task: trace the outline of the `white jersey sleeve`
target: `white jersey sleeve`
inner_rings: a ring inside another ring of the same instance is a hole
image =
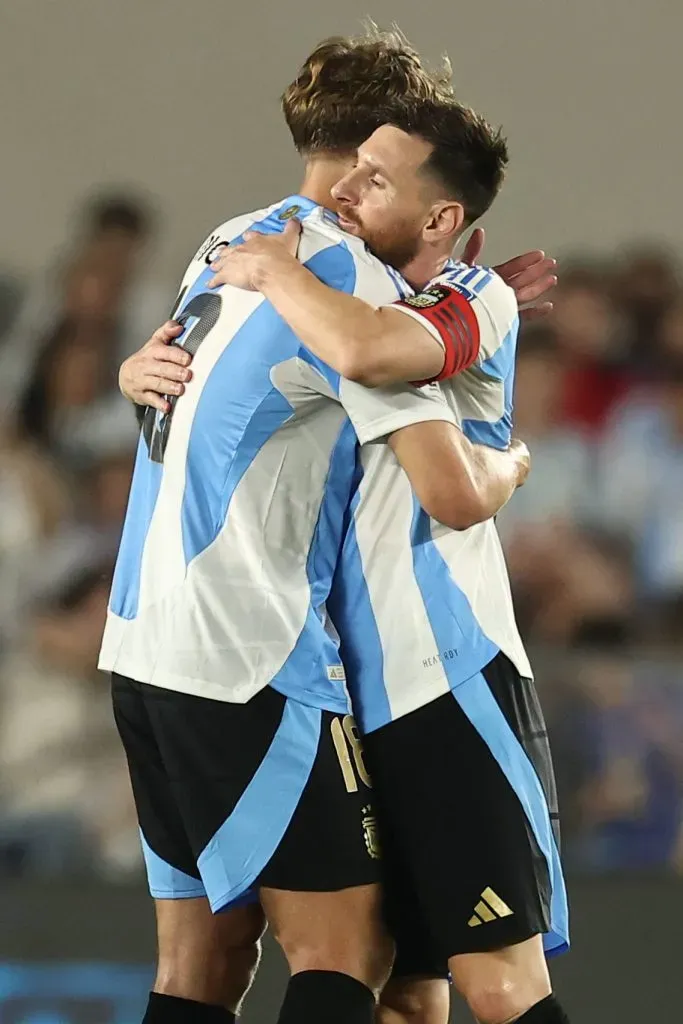
[[[318,370],[317,380],[311,375],[311,384],[330,396],[332,392],[347,413],[361,445],[384,439],[396,431],[414,424],[431,421],[444,421],[457,425],[457,419],[437,385],[421,387],[410,384],[404,384],[381,388],[368,388],[339,376],[320,360],[308,353],[308,359]],[[396,300],[410,291],[399,275],[370,254],[360,240],[343,233],[323,216],[316,220],[312,218],[310,226],[304,225],[298,257],[312,270],[316,269],[307,246],[307,235],[314,225],[316,230],[331,233],[339,238],[345,251],[347,274],[335,284],[337,288],[363,300],[376,308]]]
[[[390,387],[371,389],[342,378],[340,382],[339,398],[362,445],[384,439],[404,427],[430,421],[445,421],[457,426],[457,420],[437,385],[429,385],[422,387],[398,385]]]
[[[445,356],[443,370],[432,380],[444,380],[475,366],[486,372],[489,364],[517,322],[518,310],[515,293],[496,273],[485,268],[458,264],[431,281],[422,292],[394,303],[392,307],[410,316],[425,327],[444,348]]]

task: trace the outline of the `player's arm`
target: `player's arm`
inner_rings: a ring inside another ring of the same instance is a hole
[[[210,285],[226,284],[261,291],[310,351],[346,379],[374,387],[401,382],[435,379],[444,367],[446,356],[443,344],[417,322],[402,316],[389,306],[377,309],[360,299],[333,289],[319,280],[297,260],[293,249],[299,233],[294,225],[288,225],[284,235],[268,237],[251,233],[242,245],[225,250],[215,265],[217,273]],[[468,352],[473,348],[472,339],[467,339]]]
[[[458,427],[453,413],[438,386],[417,389],[404,385],[370,390],[356,383],[342,380],[339,387],[339,399],[350,418],[361,444],[389,442],[421,505],[430,516],[452,529],[463,530],[494,516],[525,480],[529,470],[529,456],[525,445],[517,443],[505,452],[471,444]]]
[[[434,518],[453,529],[462,530],[494,517],[525,481],[530,467],[530,454],[524,442],[514,440],[506,452],[480,445],[473,445],[460,430],[447,423],[423,423],[403,428],[390,436],[388,442],[410,480],[412,488],[424,509]]]

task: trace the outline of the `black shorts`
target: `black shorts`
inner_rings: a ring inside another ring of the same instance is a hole
[[[375,800],[382,833],[384,874],[388,920],[397,942],[396,975],[446,975],[448,958],[456,954],[489,951],[518,943],[543,932],[547,952],[559,951],[567,945],[566,899],[558,852],[558,820],[555,784],[546,730],[533,682],[522,677],[502,653],[479,674],[436,701],[364,737],[364,746],[375,789]]]
[[[379,881],[379,854],[371,796],[353,719],[299,704],[268,687],[246,704],[227,703],[158,688],[114,675],[112,695],[116,721],[126,752],[141,831],[150,889],[155,898],[184,898],[207,895],[214,912],[256,898],[259,886],[298,891],[333,891]]]

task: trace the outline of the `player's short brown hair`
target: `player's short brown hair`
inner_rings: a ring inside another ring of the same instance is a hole
[[[304,157],[324,152],[352,153],[381,125],[405,116],[406,105],[417,101],[446,99],[453,96],[451,63],[445,57],[440,70],[430,71],[424,67],[420,56],[398,29],[383,32],[370,22],[364,35],[356,37],[334,37],[319,44],[304,63],[296,79],[286,90],[282,98],[283,112],[297,149]]]
[[[508,161],[508,146],[503,133],[470,108],[452,100],[438,101],[427,100],[413,105],[405,118],[399,117],[394,122],[398,127],[419,136],[432,145],[433,151],[423,167],[423,173],[436,180],[450,198],[458,200],[463,205],[467,224],[471,224],[488,210],[502,186]]]

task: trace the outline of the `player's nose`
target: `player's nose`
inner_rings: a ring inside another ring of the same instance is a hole
[[[331,193],[336,202],[345,205],[356,205],[358,198],[357,189],[354,188],[353,178],[353,174],[348,174],[333,186]]]

